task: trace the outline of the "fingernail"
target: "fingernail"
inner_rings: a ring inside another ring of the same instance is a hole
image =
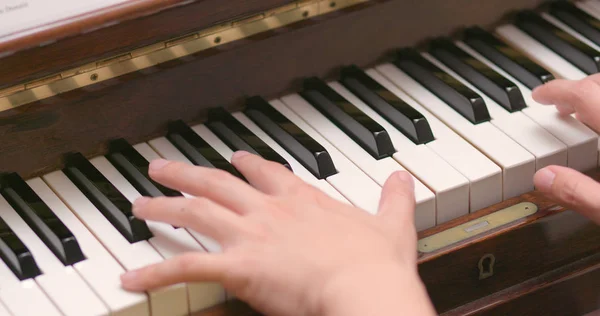
[[[234,152],[234,154],[232,156],[232,160],[236,160],[246,156],[250,154],[249,152],[241,150]]]
[[[122,274],[121,275],[121,281],[124,283],[129,283],[134,282],[137,278],[137,274],[139,274],[135,271],[129,271]]]
[[[137,286],[136,283],[138,279],[138,273],[135,271],[130,271],[122,274],[121,273],[120,280],[121,278],[122,287],[128,290],[134,291],[138,291],[143,290]]]
[[[537,86],[532,92],[532,98],[537,102],[544,105],[548,105],[552,102],[546,97],[546,95],[540,92],[544,86]]]
[[[534,181],[536,186],[540,191],[544,191],[547,192],[551,190],[556,175],[553,171],[548,168],[545,168],[540,170],[536,173],[534,177]]]
[[[410,185],[410,187],[414,189],[414,181],[411,175],[407,172],[398,172],[398,176],[402,182],[406,183]]]
[[[149,166],[149,169],[153,171],[157,171],[161,169],[169,163],[170,162],[164,159],[156,159],[151,162]]]

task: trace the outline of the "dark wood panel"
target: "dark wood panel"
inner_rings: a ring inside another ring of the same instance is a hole
[[[525,283],[493,296],[449,312],[443,316],[464,315],[497,316],[512,315],[586,315],[591,316],[600,314],[600,253],[585,260],[575,263],[576,268],[566,267]]]
[[[147,45],[210,26],[223,21],[260,12],[293,2],[292,0],[203,0],[190,3],[180,0],[159,1],[155,0],[142,0],[114,8],[96,16],[60,27],[34,33],[10,42],[0,43],[0,56],[9,52],[17,52],[0,59],[0,88],[76,66],[127,51],[132,48]],[[56,43],[39,47],[40,43],[46,43],[59,39]],[[86,35],[75,36],[81,33]]]
[[[419,272],[438,311],[443,312],[510,287],[596,253],[600,252],[600,228],[594,223],[571,211],[566,211],[551,216],[540,218],[530,224],[509,231],[480,242],[473,243],[466,247],[449,252],[444,255],[420,264]],[[491,254],[495,257],[494,276],[480,281],[478,263],[485,254]]]
[[[205,108],[224,105],[232,106],[248,95],[276,96],[294,90],[297,79],[312,75],[323,77],[333,74],[339,66],[353,63],[363,66],[372,63],[390,49],[413,44],[429,36],[445,34],[465,24],[492,24],[508,9],[534,6],[540,0],[493,0],[482,2],[475,0],[460,0],[450,4],[442,0],[422,2],[416,1],[393,0],[389,1],[377,1],[291,26],[252,38],[228,44],[200,54],[106,82],[35,104],[0,113],[0,143],[4,144],[0,157],[0,169],[20,172],[24,177],[59,168],[60,156],[66,151],[79,151],[87,155],[99,154],[107,140],[116,137],[123,137],[135,143],[163,133],[168,120],[182,119],[188,122],[199,121]],[[464,8],[472,8],[472,14],[464,15]],[[31,68],[37,67],[33,61]]]

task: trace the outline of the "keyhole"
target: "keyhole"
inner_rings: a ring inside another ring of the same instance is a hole
[[[485,254],[480,260],[478,265],[480,273],[479,278],[481,280],[486,279],[494,275],[494,270],[495,258],[493,254]]]

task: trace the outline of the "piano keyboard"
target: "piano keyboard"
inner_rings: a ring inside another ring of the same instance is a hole
[[[188,251],[222,252],[219,243],[191,229],[136,219],[131,212],[131,203],[140,196],[192,196],[159,185],[148,178],[148,162],[161,157],[229,172],[245,179],[229,162],[234,151],[245,150],[283,164],[302,179],[340,201],[376,214],[383,183],[392,172],[403,169],[414,175],[416,203],[415,226],[421,231],[532,190],[534,172],[553,163],[585,172],[598,166],[599,135],[571,116],[559,116],[556,108],[540,105],[531,98],[532,90],[553,78],[581,79],[600,71],[600,1],[588,0],[573,4],[556,1],[545,13],[521,12],[514,20],[490,32],[474,27],[466,29],[459,39],[437,38],[424,50],[403,47],[390,61],[371,68],[345,67],[337,80],[326,81],[307,77],[301,91],[268,101],[258,96],[247,99],[245,110],[233,113],[214,108],[205,123],[191,126],[182,121],[170,122],[167,135],[134,145],[122,139],[112,140],[107,155],[88,159],[76,152],[67,156],[65,168],[27,181],[12,172],[0,176],[0,315],[184,315],[216,305],[229,298],[221,285],[205,283],[181,284],[141,295],[121,290],[119,277],[122,272],[158,262]]]

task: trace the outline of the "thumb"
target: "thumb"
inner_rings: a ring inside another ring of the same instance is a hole
[[[547,194],[555,201],[582,214],[598,224],[600,224],[600,184],[591,178],[579,172],[569,168],[557,166],[549,166],[538,171],[534,177],[534,182],[538,190]]]
[[[407,225],[414,226],[415,197],[414,194],[414,180],[411,174],[405,171],[400,171],[394,173],[388,178],[383,187],[379,205],[378,216],[384,217],[384,221],[389,222],[395,227]]]

